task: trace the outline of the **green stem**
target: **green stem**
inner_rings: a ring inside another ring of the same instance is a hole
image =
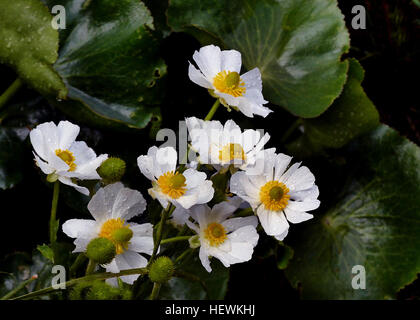
[[[162,235],[163,227],[170,213],[171,205],[172,204],[168,204],[167,208],[162,210],[160,224],[159,222],[158,228],[156,234],[156,240],[154,244],[154,247],[151,258],[149,260],[148,266],[153,262],[155,258],[162,239]]]
[[[84,263],[87,258],[85,254],[84,253],[80,253],[77,257],[76,259],[70,268],[70,275],[71,277],[76,274],[76,273],[80,266]]]
[[[23,83],[18,77],[4,92],[0,97],[0,109],[10,100],[23,84]]]
[[[33,281],[37,279],[37,276],[34,276],[29,279],[19,284],[16,288],[12,290],[2,297],[1,296],[0,300],[7,300],[11,298],[17,293],[21,290],[27,285],[31,283]]]
[[[162,239],[161,242],[162,245],[165,244],[173,242],[188,240],[192,236],[179,236],[170,238],[164,239]]]
[[[118,273],[113,273],[109,272],[103,273],[97,273],[86,276],[68,281],[64,284],[66,288],[73,286],[78,283],[85,281],[104,280],[110,278],[118,277],[128,275],[142,274],[144,275],[148,273],[148,270],[145,268],[137,268],[131,269],[124,270]],[[52,287],[47,288],[43,289],[32,292],[12,299],[13,300],[18,300],[27,299],[47,294],[59,290]]]
[[[95,270],[96,264],[97,266],[96,262],[95,262],[91,259],[90,258],[86,271],[86,275],[88,275],[92,274]]]
[[[158,297],[161,286],[162,285],[158,283],[154,283],[152,291],[150,298],[150,300],[156,300]]]
[[[56,242],[57,234],[57,225],[56,216],[58,201],[60,184],[58,180],[54,183],[53,197],[52,202],[50,221],[50,241],[52,245]]]
[[[183,260],[187,255],[191,253],[194,249],[190,248],[187,249],[180,255],[175,259],[174,263],[177,264]]]
[[[281,140],[282,145],[283,144],[287,141],[290,136],[302,123],[302,119],[300,118],[298,118],[288,129],[283,136]]]
[[[220,100],[218,99],[217,98],[216,102],[215,102],[207,115],[204,120],[207,121],[211,120],[212,119],[220,104]]]

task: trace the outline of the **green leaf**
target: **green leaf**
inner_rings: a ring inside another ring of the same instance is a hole
[[[107,127],[111,126],[118,127],[144,128],[154,117],[160,115],[158,106],[163,96],[162,88],[163,84],[161,79],[166,73],[166,66],[163,60],[159,56],[159,42],[155,37],[153,19],[149,11],[141,1],[135,0],[114,1],[108,0],[94,0],[87,2],[73,0],[47,1],[51,6],[61,4],[66,8],[68,29],[62,31],[59,58],[54,67],[64,80],[69,91],[68,100],[64,101],[53,101],[61,110],[77,120],[83,121],[95,126]]]
[[[176,31],[188,32],[199,39],[203,44],[212,43],[219,44],[228,49],[235,49],[241,52],[244,66],[249,70],[257,66],[262,74],[264,93],[266,99],[287,109],[292,113],[301,117],[316,117],[326,110],[340,93],[345,82],[348,63],[340,61],[341,55],[349,50],[349,39],[343,16],[337,6],[336,1],[326,0],[258,0],[217,1],[207,0],[172,0],[167,13],[169,25]]]
[[[22,180],[23,176],[22,171],[23,147],[22,138],[26,137],[28,131],[27,129],[21,130],[17,130],[10,128],[0,127],[0,189],[7,189],[13,187]]]
[[[326,148],[341,148],[352,140],[358,136],[371,130],[379,125],[379,114],[375,107],[362,88],[361,83],[364,77],[364,70],[356,59],[349,59],[349,68],[348,79],[340,96],[326,112],[316,119],[307,119],[303,120],[304,134],[295,141],[288,145],[288,148],[291,153],[298,155],[302,158],[314,154],[321,152]]]
[[[160,293],[160,299],[179,300],[201,300],[203,299],[218,300],[224,299],[226,294],[229,277],[229,269],[224,267],[218,260],[213,258],[211,262],[212,272],[208,273],[202,265],[198,257],[198,253],[194,252],[193,256],[191,256],[182,263],[179,270],[188,274],[197,279],[196,280],[174,277],[166,284],[162,286]],[[201,284],[198,280],[201,280]]]
[[[43,245],[39,245],[37,246],[37,250],[46,258],[52,262],[54,261],[54,252],[48,245],[44,244]]]
[[[52,66],[57,59],[58,41],[58,32],[51,27],[52,17],[47,8],[38,0],[16,0],[12,1],[4,0],[0,0],[0,63],[5,63],[13,67],[21,78],[33,88],[46,95],[51,95],[62,98],[66,96],[67,90],[59,75],[54,70]]]
[[[316,217],[296,230],[296,237],[291,245],[295,251],[295,255],[285,273],[293,285],[302,284],[302,293],[304,298],[326,299],[382,299],[395,297],[396,292],[414,280],[420,271],[420,197],[420,148],[401,136],[395,130],[383,125],[349,145],[346,156],[349,160],[347,166],[341,169],[350,177],[346,185],[343,180],[341,195],[334,201],[334,193],[328,194],[328,190],[320,190],[321,194],[334,204],[324,215]],[[366,289],[353,290],[352,285],[352,268],[356,265],[364,266],[366,273]]]

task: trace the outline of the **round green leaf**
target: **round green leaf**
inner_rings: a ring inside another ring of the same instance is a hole
[[[20,77],[32,87],[45,95],[53,95],[63,99],[66,96],[67,90],[63,82],[52,66],[57,59],[58,41],[58,32],[51,27],[52,17],[47,8],[38,0],[0,0],[0,63],[4,63],[8,64],[14,68]]]
[[[188,32],[197,37],[203,44],[211,42],[221,45],[227,49],[235,49],[241,52],[244,65],[248,70],[258,66],[262,74],[264,94],[269,101],[285,108],[294,114],[303,117],[316,117],[326,110],[340,93],[346,80],[347,61],[341,62],[340,57],[349,49],[349,37],[345,25],[343,16],[337,6],[336,1],[326,0],[258,0],[219,1],[205,0],[171,0],[168,12],[168,23],[176,31]]]
[[[348,79],[340,96],[327,111],[317,118],[303,120],[304,134],[288,146],[291,153],[298,155],[301,157],[313,155],[321,151],[326,148],[341,148],[352,140],[358,136],[371,130],[379,125],[379,114],[374,105],[365,93],[361,85],[364,77],[364,70],[357,60],[349,59],[349,68]]]
[[[326,299],[376,299],[393,298],[398,290],[415,280],[420,269],[420,197],[420,148],[401,136],[394,130],[382,125],[368,135],[361,138],[349,146],[347,157],[350,161],[348,167],[343,168],[351,178],[343,187],[341,195],[333,202],[334,193],[326,194],[327,190],[319,190],[335,205],[322,216],[318,216],[303,225],[293,242],[295,255],[286,271],[286,275],[294,285],[301,283],[303,298]],[[352,274],[352,268],[357,265],[365,267],[366,289],[353,289],[352,280],[358,273]]]
[[[153,19],[149,11],[141,1],[134,0],[114,1],[101,1],[95,0],[82,2],[74,0],[62,0],[60,1],[48,1],[51,6],[61,4],[66,8],[68,29],[62,31],[59,58],[54,67],[64,80],[69,90],[68,101],[54,102],[62,110],[78,120],[88,122],[97,126],[110,126],[121,125],[136,128],[144,128],[150,121],[155,114],[159,115],[158,105],[162,98],[162,84],[160,79],[166,72],[166,66],[164,62],[159,56],[159,44],[153,33]]]

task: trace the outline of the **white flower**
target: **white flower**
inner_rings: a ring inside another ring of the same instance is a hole
[[[96,170],[108,157],[106,154],[97,157],[94,151],[86,145],[85,141],[74,141],[78,135],[80,130],[79,126],[73,124],[67,121],[61,121],[57,126],[52,122],[42,123],[30,132],[30,139],[35,152],[34,154],[36,163],[44,173],[48,175],[52,174],[56,175],[59,181],[74,188],[85,195],[90,195],[87,188],[79,186],[72,181],[72,179],[89,180],[101,179]]]
[[[262,105],[268,102],[263,98],[262,91],[262,84],[261,75],[259,69],[255,68],[242,75],[239,74],[242,62],[240,53],[235,50],[225,50],[221,51],[219,47],[212,45],[208,45],[193,53],[193,58],[200,70],[196,69],[190,62],[189,69],[189,77],[195,83],[210,90],[212,94],[218,97],[224,105],[231,106],[239,110],[248,117],[253,117],[254,114],[266,117],[272,110]]]
[[[140,192],[133,190],[124,187],[122,183],[115,183],[100,189],[92,198],[87,207],[95,220],[77,219],[72,219],[65,222],[62,227],[64,233],[73,238],[77,238],[73,243],[77,246],[73,252],[85,252],[90,241],[98,237],[106,238],[112,241],[116,247],[117,254],[111,263],[103,265],[107,272],[117,273],[122,270],[147,267],[147,259],[138,253],[143,253],[151,255],[153,251],[153,226],[149,223],[142,224],[128,223],[127,221],[136,216],[144,212],[146,208],[146,202]],[[115,240],[112,235],[115,230],[128,229],[132,231],[132,238],[123,242]],[[138,275],[129,275],[120,277],[123,281],[131,284],[137,279]],[[107,282],[115,284],[115,279]]]
[[[209,257],[214,257],[220,260],[226,268],[232,264],[244,262],[248,261],[252,258],[253,250],[257,244],[259,236],[256,230],[258,220],[255,216],[230,218],[235,210],[238,208],[242,200],[237,197],[235,197],[230,200],[217,204],[211,209],[206,205],[199,205],[192,207],[189,211],[191,216],[196,222],[186,221],[187,225],[199,235],[201,245],[199,255],[202,264],[207,271],[211,272]]]
[[[154,146],[149,149],[147,155],[138,157],[137,161],[141,172],[152,181],[153,188],[149,189],[149,193],[153,198],[157,198],[163,207],[166,208],[170,202],[176,206],[180,205],[187,209],[196,204],[201,204],[209,202],[213,198],[214,192],[211,181],[207,180],[207,176],[204,172],[200,172],[192,168],[187,169],[182,173],[176,171],[177,163],[177,151],[172,147],[158,148]]]
[[[254,164],[257,158],[270,138],[268,133],[261,137],[260,131],[248,129],[242,132],[241,128],[232,120],[228,120],[223,126],[219,121],[204,121],[194,117],[186,118],[187,127],[191,138],[191,145],[193,150],[199,153],[199,162],[206,164],[210,164],[218,166],[226,167],[232,164],[242,169]]]
[[[299,223],[311,219],[314,215],[306,213],[319,207],[320,203],[317,199],[319,194],[318,188],[315,184],[315,178],[308,168],[304,166],[300,167],[300,163],[296,163],[289,167],[292,158],[284,154],[277,154],[267,151],[265,157],[257,160],[257,162],[263,162],[256,166],[263,168],[259,174],[254,174],[249,171],[235,173],[232,177],[230,183],[230,191],[249,203],[259,218],[262,226],[267,234],[274,236],[279,240],[283,240],[287,235],[289,226],[288,221],[292,223]]]

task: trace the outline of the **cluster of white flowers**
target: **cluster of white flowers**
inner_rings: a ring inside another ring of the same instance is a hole
[[[178,154],[173,147],[151,147],[146,155],[139,156],[137,162],[141,173],[152,182],[148,191],[151,197],[158,200],[164,209],[173,208],[171,221],[177,225],[186,225],[197,235],[191,236],[199,240],[199,257],[205,269],[211,271],[209,256],[217,258],[226,266],[250,260],[259,238],[256,227],[260,223],[266,234],[280,240],[284,239],[289,229],[289,222],[297,223],[313,218],[308,212],[319,207],[318,192],[314,176],[308,168],[297,163],[291,165],[291,157],[281,153],[277,155],[275,148],[264,149],[271,136],[256,130],[243,130],[232,120],[226,121],[224,125],[218,121],[205,121],[191,116],[186,121],[192,149],[198,154],[198,163],[189,163],[186,167],[178,166]],[[87,207],[95,220],[72,219],[64,223],[63,230],[69,237],[75,238],[75,252],[85,252],[90,240],[100,237],[108,239],[114,243],[117,255],[111,262],[103,265],[106,270],[115,273],[125,269],[146,267],[149,261],[139,253],[151,255],[154,249],[153,236],[153,226],[149,223],[142,224],[128,223],[131,218],[144,212],[146,208],[146,202],[140,192],[126,188],[120,183],[114,183],[98,190]],[[272,111],[262,105],[268,102],[263,99],[261,77],[258,67],[240,76],[241,56],[236,50],[221,51],[218,47],[211,45],[202,48],[192,56],[200,70],[189,64],[189,75],[192,81],[206,88],[226,106],[240,111],[251,118],[254,114],[266,116]],[[77,180],[100,179],[96,171],[108,155],[97,156],[85,143],[75,141],[80,127],[65,121],[56,126],[52,123],[45,123],[32,130],[30,136],[35,152],[35,161],[45,174],[75,188],[87,195],[89,190],[77,184]],[[215,191],[206,173],[198,171],[201,164],[211,165],[217,173],[231,175],[226,201],[209,206]],[[244,208],[251,207],[255,215],[243,217],[234,216],[239,207]],[[121,277],[124,282],[132,283],[136,279],[136,275]],[[122,233],[125,237],[115,237]]]

